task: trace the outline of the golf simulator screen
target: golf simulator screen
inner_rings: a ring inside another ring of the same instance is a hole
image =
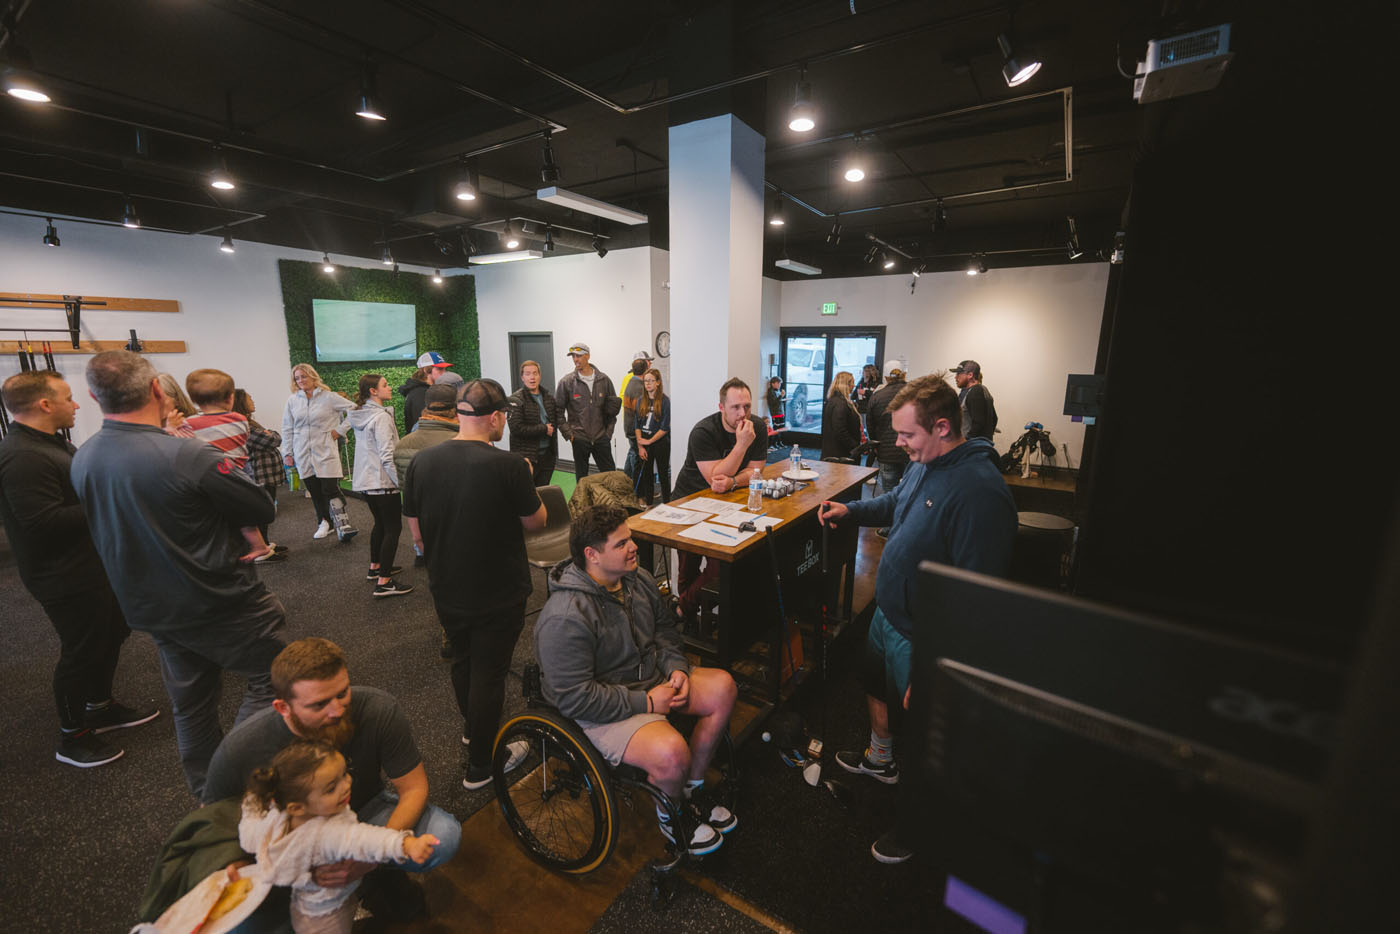
[[[414,362],[417,356],[415,305],[317,299],[313,299],[313,321],[316,362]]]

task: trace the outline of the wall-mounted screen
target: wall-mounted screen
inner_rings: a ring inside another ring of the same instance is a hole
[[[313,299],[313,320],[316,362],[335,362],[416,361],[418,354],[416,338],[416,317],[414,305],[317,299]]]

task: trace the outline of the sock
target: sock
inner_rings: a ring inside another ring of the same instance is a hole
[[[870,734],[870,745],[865,754],[867,759],[874,765],[888,765],[892,760],[893,738],[881,738],[872,730]]]
[[[89,712],[99,711],[105,709],[110,706],[111,702],[110,698],[100,702],[93,702],[89,701],[85,703],[85,709]]]

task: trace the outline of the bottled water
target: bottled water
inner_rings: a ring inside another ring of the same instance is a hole
[[[754,469],[751,474],[748,489],[747,510],[751,512],[762,512],[763,482],[759,469]]]
[[[790,468],[791,472],[796,473],[801,470],[801,453],[798,445],[794,444],[791,450],[790,457]]]

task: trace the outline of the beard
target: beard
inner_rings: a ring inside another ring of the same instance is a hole
[[[292,711],[290,715],[296,733],[304,739],[322,741],[340,749],[354,735],[354,724],[348,709],[338,722],[324,724],[319,727],[310,727]]]

